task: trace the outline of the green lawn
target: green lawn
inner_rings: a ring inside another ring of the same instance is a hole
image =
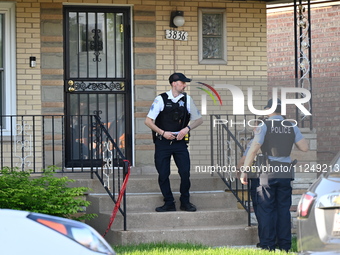
[[[250,255],[254,254],[261,255],[273,255],[273,252],[266,251],[254,248],[234,248],[222,247],[214,248],[207,246],[202,245],[186,244],[175,244],[160,243],[156,244],[143,244],[137,245],[119,246],[115,246],[114,248],[117,254],[136,255]],[[285,252],[281,251],[277,250],[274,254],[288,254]],[[295,242],[293,244],[293,251],[296,251]]]

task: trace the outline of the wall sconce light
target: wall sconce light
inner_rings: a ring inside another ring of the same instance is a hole
[[[183,11],[173,11],[171,12],[170,23],[170,27],[176,28],[179,27],[183,26],[185,22],[184,15],[183,17],[184,13]]]
[[[30,63],[29,61],[29,66],[32,68],[36,67],[36,57],[32,56],[29,58]]]

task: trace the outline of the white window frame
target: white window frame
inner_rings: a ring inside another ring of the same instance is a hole
[[[227,40],[226,19],[226,10],[224,9],[211,9],[203,8],[198,10],[198,14],[199,20],[198,19],[199,45],[199,51],[198,53],[199,57],[199,64],[227,64]],[[222,31],[222,42],[223,48],[222,59],[203,59],[203,34],[202,21],[203,23],[202,17],[204,13],[219,13],[223,15],[223,19],[222,22],[223,26]]]
[[[4,15],[4,20],[5,24],[4,29],[5,38],[4,43],[4,79],[4,92],[3,96],[6,100],[3,106],[3,110],[2,115],[16,115],[16,40],[15,17],[15,3],[8,3],[0,2],[0,13]],[[13,123],[13,127],[10,126],[9,118],[6,118],[6,122],[2,128],[3,135],[7,136],[11,135],[11,129],[15,131],[15,120]]]

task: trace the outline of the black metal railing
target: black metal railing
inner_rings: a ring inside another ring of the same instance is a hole
[[[121,201],[118,201],[119,194],[123,192],[122,206],[119,207],[119,211],[123,215],[124,221],[124,230],[126,230],[126,208],[125,191],[122,191],[124,181],[128,175],[129,169],[129,163],[124,155],[125,143],[117,138],[113,138],[109,132],[105,123],[101,122],[99,115],[10,115],[0,117],[0,168],[7,167],[24,171],[30,171],[33,173],[41,173],[50,166],[54,166],[57,172],[64,173],[89,173],[92,179],[95,174],[115,204]]]
[[[123,216],[123,228],[125,232],[127,229],[126,198],[126,191],[125,193],[126,186],[130,173],[130,163],[124,155],[123,151],[125,143],[124,141],[115,141],[111,136],[107,128],[106,128],[98,115],[93,115],[94,119],[96,120],[93,124],[93,132],[95,135],[95,140],[97,145],[99,145],[100,150],[103,156],[102,161],[104,163],[102,166],[101,171],[96,171],[95,173],[110,197],[114,202],[117,208]],[[115,215],[115,210],[113,210],[109,225],[110,227],[113,222]],[[110,175],[112,178],[112,183],[110,186]],[[98,148],[96,153],[98,155]],[[122,201],[122,207],[120,205]]]
[[[226,185],[227,189],[225,190],[232,193],[236,197],[237,201],[248,213],[248,225],[251,226],[251,206],[250,199],[249,184],[246,186],[241,183],[238,177],[240,173],[238,171],[237,166],[247,146],[248,142],[252,139],[253,133],[253,129],[255,125],[256,115],[234,115],[220,114],[218,115],[210,115],[210,128],[211,132],[210,136],[211,140],[211,164],[214,168],[214,173],[218,174]]]

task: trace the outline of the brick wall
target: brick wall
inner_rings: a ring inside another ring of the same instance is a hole
[[[133,12],[133,32],[134,88],[135,146],[136,166],[153,166],[153,146],[149,129],[143,123],[153,99],[158,93],[169,90],[168,77],[174,70],[182,72],[194,79],[188,89],[199,109],[201,98],[201,90],[197,89],[197,81],[208,81],[212,83],[219,80],[226,81],[242,79],[238,84],[245,92],[249,85],[255,88],[255,106],[260,107],[267,98],[266,83],[257,84],[255,79],[265,79],[267,74],[266,39],[266,9],[265,2],[256,1],[226,1],[222,0],[212,1],[175,1],[119,0],[88,0],[66,1],[45,0],[41,1],[33,0],[16,0],[17,50],[18,114],[59,114],[63,112],[64,102],[63,94],[62,33],[62,11],[63,4],[72,3],[83,4],[131,5]],[[198,8],[221,8],[226,10],[227,52],[227,64],[221,65],[199,65],[198,60]],[[206,164],[210,157],[209,150],[209,120],[206,114],[204,124],[192,133],[191,148],[193,165]],[[170,12],[177,9],[184,11],[186,22],[182,29],[189,32],[189,41],[174,41],[165,39],[164,30],[169,28]],[[221,91],[223,106],[215,105],[208,97],[208,114],[215,113],[232,113],[232,103],[230,91]],[[28,63],[30,55],[35,55],[37,59],[37,67],[32,69],[28,67]],[[252,80],[252,83],[244,83],[243,80]]]
[[[156,76],[157,72],[156,68],[157,64],[156,59],[156,6],[135,6],[134,9],[134,57],[135,61],[134,66],[134,72],[135,78],[134,82],[135,88],[135,124],[136,130],[135,134],[136,158],[136,165],[138,166],[148,164],[153,158],[150,152],[154,150],[154,146],[151,140],[151,131],[145,126],[144,121],[148,110],[151,104],[150,102],[156,95],[156,87],[157,83]]]
[[[214,81],[231,81],[239,79],[260,79],[266,76],[267,63],[266,52],[266,33],[265,29],[266,23],[265,7],[264,3],[256,2],[235,2],[217,1],[213,2],[203,1],[190,2],[185,1],[181,2],[177,2],[175,7],[166,5],[157,7],[157,92],[165,91],[170,89],[168,78],[173,71],[182,71],[187,75],[193,79],[188,88],[189,93],[193,98],[199,109],[201,109],[201,91],[195,87],[198,87],[197,81],[202,81],[212,85]],[[200,65],[198,57],[198,12],[199,8],[225,8],[227,20],[226,28],[227,32],[227,64],[223,65]],[[210,161],[210,131],[209,114],[214,113],[232,113],[232,102],[230,92],[219,90],[223,102],[223,106],[213,104],[212,100],[208,100],[207,115],[203,116],[204,124],[191,132],[190,148],[192,163],[192,168],[196,165],[207,165]],[[169,13],[175,9],[177,5],[178,10],[183,10],[186,22],[182,29],[189,32],[189,41],[174,41],[164,39],[164,30],[169,28]],[[261,105],[261,100],[267,100],[266,86],[264,87],[258,86],[256,105]],[[240,87],[246,90],[247,84],[241,82]]]
[[[35,1],[29,2],[18,1],[16,7],[16,23],[17,59],[17,114],[29,115],[41,113],[41,79],[40,60],[39,56],[41,47],[40,40],[40,4]],[[29,68],[29,56],[37,56],[37,68]]]
[[[155,96],[160,93],[170,89],[168,78],[170,74],[176,70],[184,73],[193,80],[187,88],[188,92],[194,99],[199,109],[201,108],[201,91],[197,87],[197,81],[209,81],[210,85],[215,81],[221,80],[226,81],[236,79],[260,79],[266,76],[267,60],[266,56],[265,9],[264,3],[248,2],[228,2],[220,1],[210,2],[202,1],[190,2],[186,1],[176,2],[176,6],[166,1],[157,3],[154,17],[147,12],[153,12],[154,3],[145,1],[142,6],[134,6],[135,12],[134,17],[135,23],[142,21],[150,26],[155,19],[155,38],[146,35],[134,38],[135,46],[143,43],[147,49],[141,49],[144,54],[154,55],[153,42],[156,46],[156,59],[154,72],[150,69],[140,68],[135,64],[135,73],[136,77],[135,84],[135,91],[144,96],[136,98],[135,104],[136,138],[136,166],[142,168],[153,168],[153,157],[154,147],[152,143],[150,130],[144,124],[144,120]],[[227,39],[228,61],[227,65],[198,65],[198,8],[225,8],[227,16]],[[192,132],[190,147],[192,162],[192,166],[210,163],[209,124],[209,116],[203,116],[205,123]],[[189,41],[178,41],[166,40],[164,30],[169,29],[170,12],[177,9],[184,12],[186,23],[181,29],[189,33]],[[224,106],[215,105],[208,98],[208,113],[222,113],[231,112],[232,102],[229,91],[221,91],[221,96],[224,102]],[[262,100],[267,100],[266,84],[256,86],[256,100],[255,104],[260,105]],[[135,56],[142,52],[135,48]],[[241,85],[246,91],[246,84]],[[143,76],[139,75],[143,72]]]
[[[41,82],[42,84],[41,88],[42,92],[42,113],[47,114],[58,114],[62,115],[64,112],[64,92],[63,47],[63,30],[62,23],[63,25],[62,4],[60,3],[41,3],[41,31],[40,29],[41,36],[41,66],[42,78]]]
[[[317,158],[319,163],[329,163],[336,152],[340,150],[340,120],[337,113],[340,109],[338,84],[340,75],[340,58],[339,54],[340,44],[339,38],[340,32],[340,20],[338,19],[340,10],[340,1],[333,1],[332,5],[325,6],[315,5],[311,5],[311,22],[312,44],[312,85],[313,89],[312,94],[312,104],[313,126],[316,130],[318,151]],[[292,7],[289,9],[277,9],[269,11],[267,20],[268,34],[268,76],[272,78],[277,77],[284,77],[289,85],[294,87],[294,80],[287,78],[294,78],[294,24]]]

